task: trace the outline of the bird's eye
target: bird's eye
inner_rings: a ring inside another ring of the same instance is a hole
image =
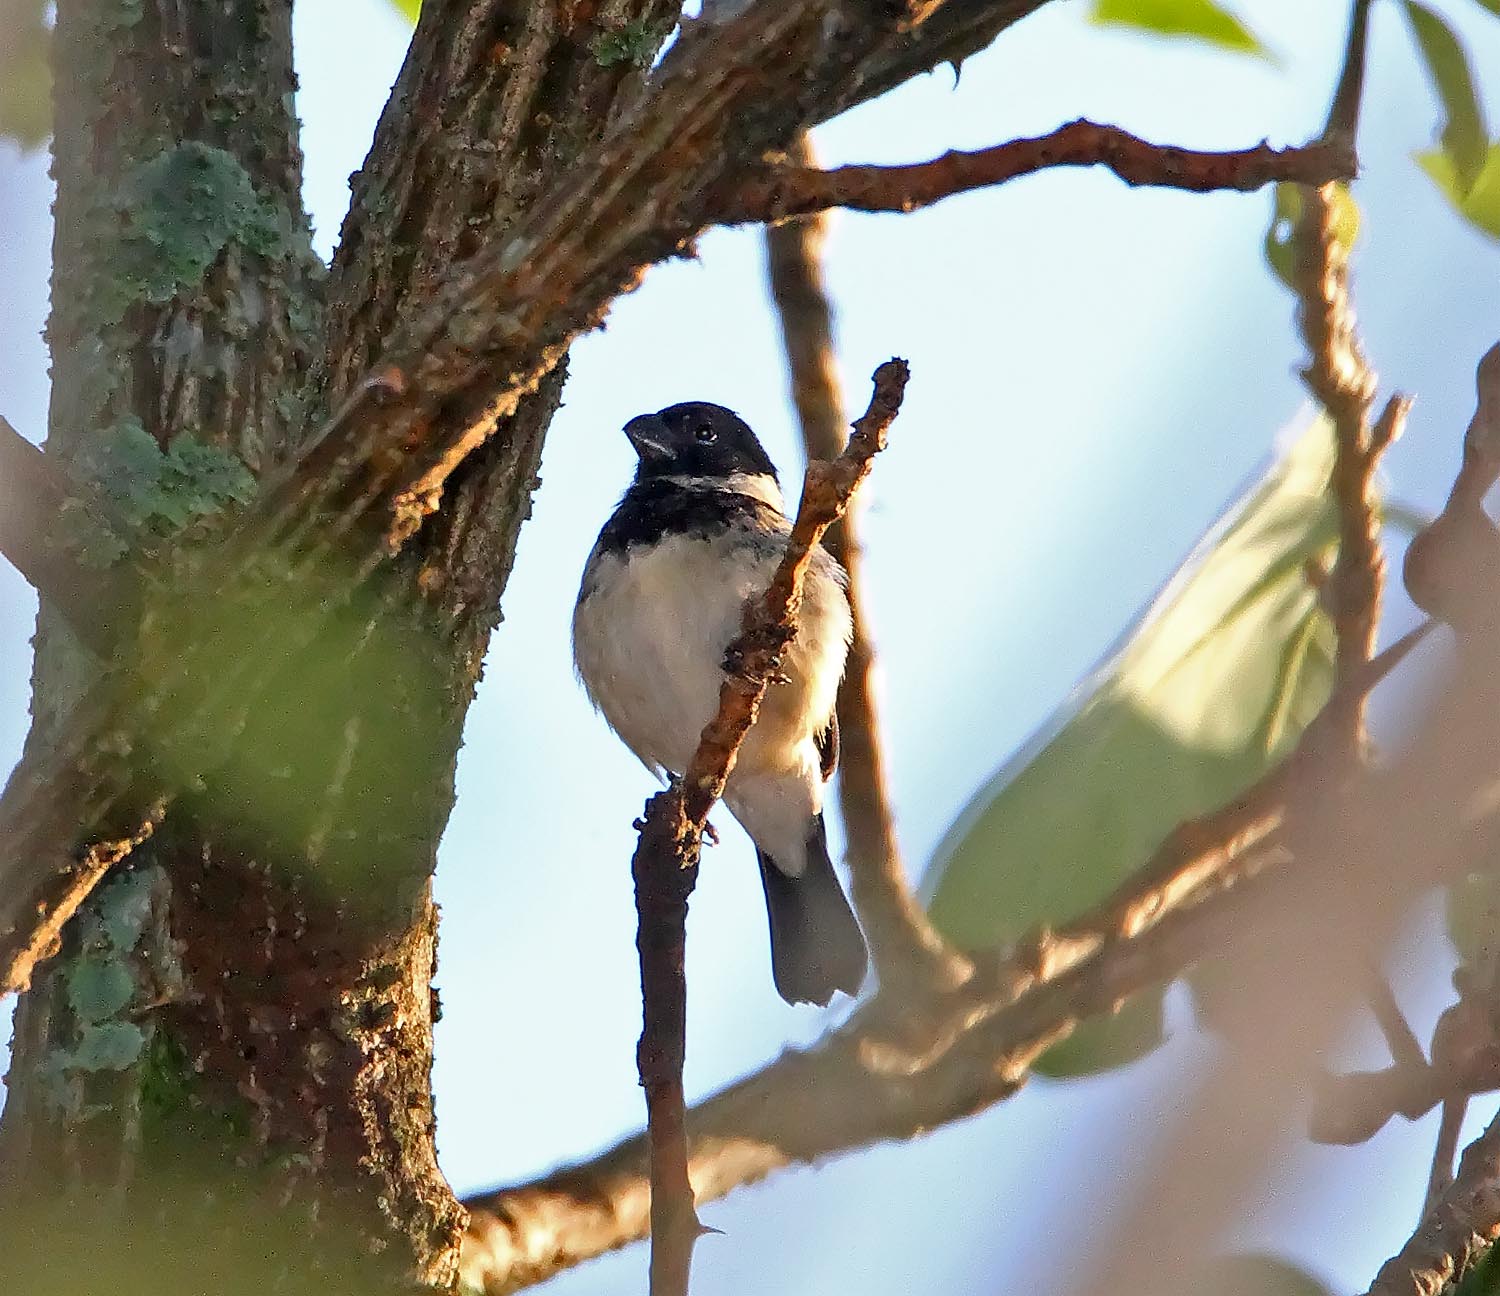
[[[696,441],[701,444],[710,444],[716,440],[716,433],[712,426],[707,424],[701,424],[696,428],[694,433]]]

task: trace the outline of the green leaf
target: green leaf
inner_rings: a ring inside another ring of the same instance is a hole
[[[129,970],[121,960],[82,957],[70,968],[67,978],[68,999],[73,1012],[83,1023],[97,1023],[112,1017],[129,1002],[134,991],[134,982]]]
[[[1133,1062],[1153,1051],[1165,1038],[1164,991],[1157,989],[1133,996],[1113,1015],[1083,1020],[1068,1038],[1055,1045],[1037,1060],[1032,1069],[1037,1074],[1054,1079],[1080,1078]]]
[[[1440,135],[1443,153],[1452,161],[1455,173],[1466,190],[1474,184],[1485,164],[1489,143],[1483,112],[1466,52],[1451,28],[1432,10],[1414,0],[1403,0],[1403,6],[1427,70],[1444,109],[1445,118]]]
[[[1496,1296],[1500,1291],[1500,1248],[1491,1245],[1461,1279],[1449,1288],[1450,1296]]]
[[[391,0],[397,10],[411,22],[415,24],[419,16],[421,5],[421,0]]]
[[[1468,964],[1492,962],[1500,939],[1500,876],[1492,871],[1475,871],[1467,874],[1449,886],[1445,907],[1446,925],[1449,938],[1462,962]]]
[[[1303,207],[1301,186],[1283,181],[1275,186],[1272,217],[1265,237],[1264,252],[1270,268],[1288,287],[1293,285],[1295,265],[1294,236]],[[1347,185],[1338,183],[1333,186],[1334,226],[1336,240],[1346,258],[1351,252],[1358,235],[1360,224],[1359,208]]]
[[[39,0],[0,0],[0,30],[6,37],[0,44],[0,139],[8,138],[26,151],[44,143],[51,129],[50,33],[43,18],[46,5]]]
[[[1227,1257],[1215,1263],[1211,1279],[1204,1287],[1215,1296],[1331,1296],[1330,1289],[1321,1281],[1300,1267],[1278,1257],[1264,1254],[1247,1254]]]
[[[1111,658],[1085,682],[1055,718],[975,796],[934,854],[931,913],[936,926],[961,946],[980,947],[1010,941],[1039,926],[1057,926],[1101,900],[1146,860],[1175,825],[1224,803],[1286,754],[1329,695],[1332,677],[1333,629],[1306,575],[1309,562],[1326,560],[1336,539],[1336,514],[1325,489],[1335,450],[1330,426],[1320,418],[1207,535]],[[1135,1025],[1118,1030],[1132,1045],[1107,1063],[1133,1055],[1160,1037],[1159,1016],[1147,1009],[1155,1034]],[[1086,1066],[1072,1056],[1069,1070]]]
[[[1492,14],[1500,17],[1500,0],[1476,0],[1482,7]]]
[[[1126,26],[1167,36],[1194,39],[1226,50],[1270,57],[1268,48],[1241,20],[1211,0],[1095,0],[1089,18],[1095,24]]]
[[[1436,150],[1419,154],[1415,160],[1437,185],[1458,213],[1473,226],[1492,238],[1500,240],[1500,140],[1489,146],[1484,163],[1477,176],[1471,183],[1465,184],[1452,158],[1445,152]]]

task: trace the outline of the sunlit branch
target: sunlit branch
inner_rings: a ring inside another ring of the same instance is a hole
[[[949,1123],[1008,1097],[1023,1083],[1032,1058],[1068,1034],[1084,1016],[1112,1011],[1135,990],[1169,981],[1234,929],[1240,884],[1286,862],[1276,832],[1284,817],[1287,779],[1305,761],[1314,780],[1325,744],[1313,733],[1289,760],[1238,798],[1170,833],[1154,856],[1094,910],[1055,932],[1039,932],[1016,947],[978,955],[972,980],[920,1003],[879,995],[813,1050],[791,1051],[688,1111],[691,1181],[699,1204],[724,1195],[790,1164],[817,1160]],[[590,1161],[564,1168],[542,1179],[477,1195],[466,1202],[473,1214],[463,1253],[465,1279],[488,1296],[502,1296],[648,1234],[647,1139],[637,1134]],[[1382,652],[1349,687],[1366,689],[1399,663],[1425,632],[1425,627]],[[1277,888],[1296,886],[1289,876]]]
[[[1266,143],[1242,150],[1211,152],[1150,143],[1118,127],[1079,119],[1041,137],[1015,140],[975,152],[952,151],[930,161],[906,165],[851,165],[828,170],[788,162],[755,174],[730,192],[717,215],[723,223],[772,222],[838,207],[868,212],[911,212],[961,193],[988,187],[1054,167],[1105,167],[1129,185],[1165,187],[1197,192],[1225,190],[1252,191],[1282,180],[1315,185],[1353,177],[1357,165],[1351,148],[1343,142],[1319,140],[1300,147],[1276,148]]]

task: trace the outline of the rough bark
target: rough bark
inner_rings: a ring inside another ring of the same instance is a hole
[[[381,1283],[414,1274],[445,1281],[463,1214],[435,1169],[429,1091],[433,923],[424,890],[362,915],[336,897],[381,838],[404,828],[428,872],[440,822],[426,796],[395,806],[355,839],[341,832],[383,785],[399,784],[393,743],[361,743],[361,716],[338,689],[308,713],[299,707],[365,647],[358,615],[341,621],[294,689],[240,730],[237,760],[173,807],[172,819],[81,909],[19,1007],[0,1151],[8,1213],[3,1265],[7,1290],[73,1290],[103,1268],[120,1290],[194,1284],[225,1290],[297,1289],[317,1271]],[[320,329],[319,283],[300,200],[301,162],[294,115],[289,0],[236,0],[217,6],[63,0],[56,25],[56,223],[51,341],[55,378],[47,456],[74,479],[97,481],[141,527],[127,534],[68,536],[104,563],[116,546],[149,550],[169,523],[202,511],[183,445],[217,448],[203,470],[261,473],[289,452],[306,421],[307,379]],[[38,630],[32,748],[48,746],[99,669],[44,605]],[[196,628],[169,622],[120,650],[146,679]],[[398,717],[412,707],[397,678],[384,698]]]
[[[17,1202],[53,1179],[69,1185],[60,1210],[108,1196],[124,1210],[168,1198],[184,1237],[256,1240],[267,1252],[232,1275],[246,1290],[368,1270],[371,1282],[452,1282],[463,1215],[435,1166],[429,1086],[435,918],[429,892],[436,845],[451,805],[453,762],[563,376],[560,367],[453,481],[444,513],[392,567],[328,613],[327,589],[344,581],[347,561],[335,550],[293,590],[277,579],[203,618],[201,604],[156,606],[140,643],[122,648],[147,688],[185,636],[226,647],[217,669],[230,684],[251,669],[234,622],[274,624],[283,640],[305,640],[269,678],[255,707],[222,707],[210,721],[169,718],[160,729],[193,736],[164,781],[194,786],[123,879],[105,885],[64,934],[63,950],[22,1004],[0,1154]],[[287,4],[240,2],[212,16],[164,3],[102,16],[75,4],[60,15],[58,285],[52,335],[59,359],[52,453],[116,470],[116,459],[77,451],[140,427],[164,448],[181,432],[232,449],[252,470],[273,469],[313,413],[376,355],[391,324],[423,298],[450,259],[505,225],[642,81],[641,50],[622,61],[598,57],[599,31],[627,30],[638,43],[666,34],[659,9],[614,5],[589,22],[537,19],[524,4],[430,4],[360,182],[331,283],[327,348],[310,364],[320,308],[300,205]],[[185,268],[169,283],[154,265],[119,285],[107,274],[143,219],[124,213],[138,168],[154,161],[159,173],[221,208],[243,175],[248,186],[221,243],[199,223],[169,230]],[[97,667],[45,613],[37,696],[52,703],[31,741],[45,745]],[[148,1165],[174,1143],[236,1166],[247,1193],[168,1192]],[[67,1287],[78,1273],[18,1245],[11,1270]],[[74,1000],[99,978],[130,990],[105,1021]],[[263,1206],[294,1200],[296,1229],[281,1235]],[[113,915],[149,910],[123,943],[108,936]],[[17,1215],[16,1236],[47,1237],[46,1213]],[[90,885],[123,851],[95,852],[79,880]],[[190,1261],[166,1231],[158,1247]]]

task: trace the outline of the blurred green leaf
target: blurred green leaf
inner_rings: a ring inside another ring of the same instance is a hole
[[[45,25],[45,0],[0,0],[0,108],[0,139],[9,139],[24,149],[35,148],[44,142],[51,130],[51,110],[50,33]]]
[[[1227,1257],[1215,1263],[1208,1290],[1215,1296],[1331,1296],[1330,1290],[1325,1284],[1302,1268],[1278,1257],[1265,1254],[1247,1254]]]
[[[1492,14],[1500,17],[1500,0],[1476,0],[1482,7]]]
[[[1293,284],[1295,253],[1293,242],[1296,226],[1302,211],[1302,187],[1292,183],[1282,182],[1275,185],[1272,217],[1265,238],[1264,250],[1267,261],[1274,273],[1289,286]],[[1346,257],[1351,251],[1358,235],[1360,224],[1359,208],[1347,185],[1340,183],[1333,185],[1336,239]]]
[[[1462,963],[1471,964],[1491,961],[1496,953],[1495,945],[1500,938],[1500,878],[1493,870],[1469,873],[1449,886],[1445,907],[1446,924],[1449,938]]]
[[[1195,39],[1228,50],[1269,57],[1269,50],[1241,20],[1211,0],[1094,0],[1089,19],[1096,24],[1128,26],[1162,35]]]
[[[931,913],[936,926],[961,946],[980,947],[1013,940],[1039,925],[1056,926],[1098,902],[1149,857],[1172,827],[1224,803],[1285,755],[1328,696],[1332,677],[1333,629],[1306,574],[1309,563],[1328,560],[1336,537],[1336,516],[1325,489],[1334,454],[1331,427],[1320,418],[1208,534],[1118,648],[1038,735],[979,791],[934,854]],[[1098,1069],[1142,1052],[1161,1038],[1159,1006],[1148,1006],[1137,1021],[1116,1028],[1111,1042],[1130,1044],[1123,1052],[1079,1058],[1077,1048],[1061,1059],[1069,1074]]]
[[[1403,6],[1424,62],[1443,107],[1445,118],[1440,135],[1443,153],[1450,158],[1465,190],[1472,186],[1484,167],[1489,145],[1483,112],[1466,52],[1454,32],[1435,12],[1414,0],[1403,0]]]
[[[1450,1296],[1497,1296],[1500,1292],[1500,1249],[1492,1245],[1457,1283],[1449,1288]]]
[[[413,24],[417,21],[421,6],[421,0],[391,0],[395,7]]]
[[[1459,214],[1471,224],[1492,238],[1500,240],[1500,141],[1489,146],[1483,166],[1471,184],[1465,185],[1452,158],[1445,152],[1436,150],[1419,154],[1416,159],[1421,168],[1432,178]]]
[[[1081,1078],[1133,1062],[1153,1051],[1165,1038],[1164,990],[1156,989],[1133,996],[1115,1014],[1083,1020],[1068,1038],[1055,1045],[1039,1058],[1033,1068],[1034,1073],[1053,1079]]]

